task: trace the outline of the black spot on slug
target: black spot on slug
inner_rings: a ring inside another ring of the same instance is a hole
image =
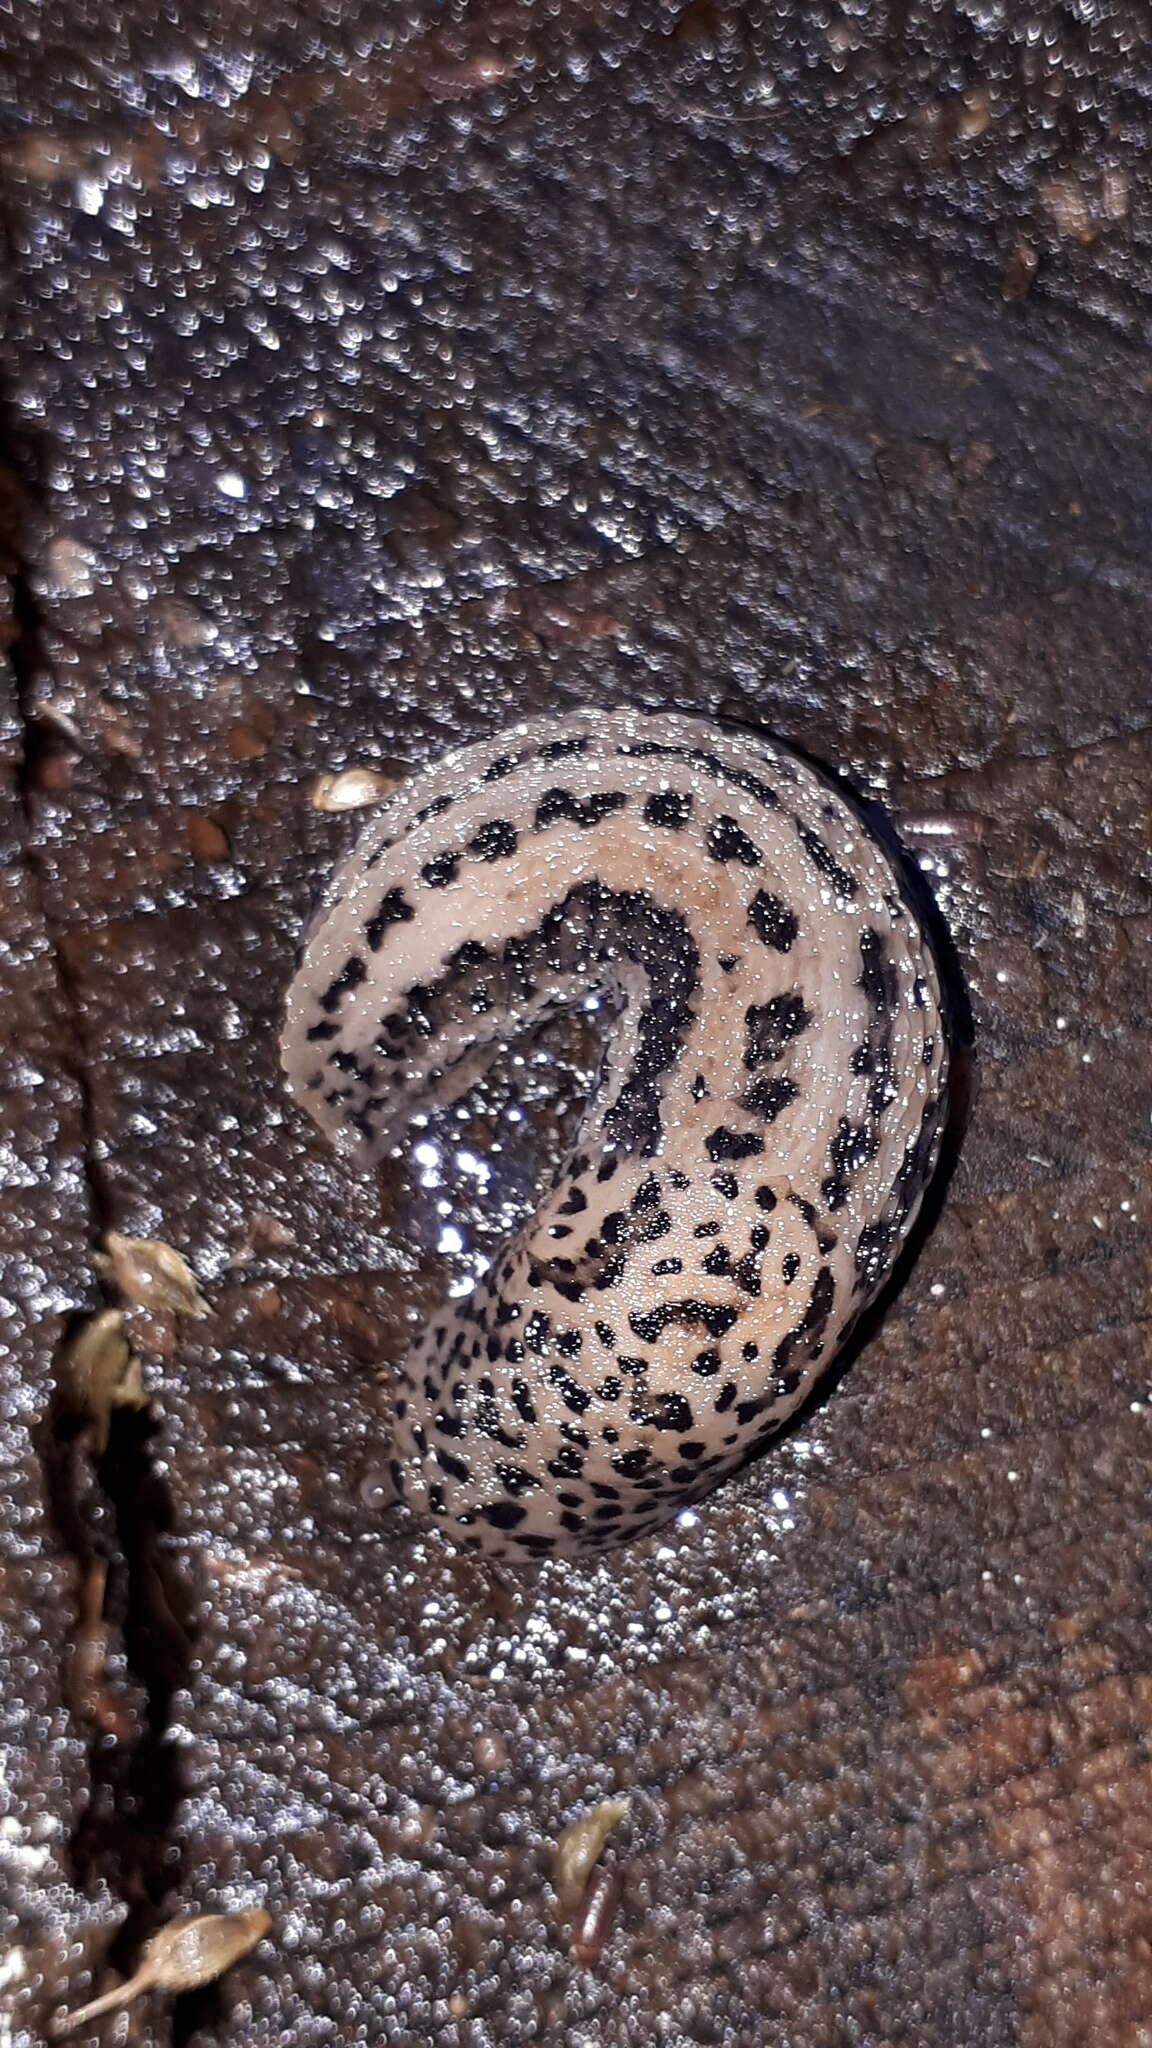
[[[441,1447],[435,1447],[434,1454],[436,1461],[444,1473],[462,1482],[468,1481],[472,1475],[470,1466]]]
[[[468,853],[489,863],[516,853],[519,841],[516,829],[508,820],[494,819],[485,822],[468,845]]]
[[[714,860],[724,863],[734,861],[745,866],[757,866],[762,863],[759,850],[734,818],[722,813],[711,826],[706,839],[706,850]]]
[[[362,984],[367,976],[367,965],[362,955],[354,954],[347,959],[342,969],[319,999],[320,1008],[329,1015],[333,1014],[339,1006],[345,993]]]
[[[693,1427],[693,1411],[687,1400],[680,1394],[666,1392],[647,1398],[638,1392],[629,1411],[629,1420],[636,1425],[651,1427],[661,1431],[673,1431],[681,1433]]]
[[[648,1311],[630,1311],[629,1324],[635,1335],[647,1342],[655,1342],[665,1328],[673,1323],[689,1328],[699,1324],[714,1338],[723,1336],[737,1319],[738,1310],[728,1305],[689,1300],[666,1303]]]
[[[533,1424],[537,1421],[537,1412],[528,1387],[525,1381],[515,1375],[511,1382],[512,1400],[520,1416],[526,1423]]]
[[[723,1160],[741,1160],[764,1151],[764,1140],[758,1136],[750,1133],[737,1133],[724,1126],[720,1126],[705,1138],[705,1148],[712,1162]]]
[[[679,830],[686,824],[691,813],[693,802],[691,795],[669,790],[657,792],[648,797],[643,810],[644,821],[651,825],[671,830]]]
[[[895,1011],[898,1001],[898,980],[895,968],[889,958],[883,936],[872,928],[866,928],[860,933],[859,945],[862,967],[859,984],[873,1010],[883,1016]]]
[[[626,806],[628,799],[626,791],[611,791],[596,793],[584,799],[576,798],[571,791],[558,787],[547,791],[537,806],[534,819],[535,828],[540,831],[561,820],[570,821],[585,829],[595,825],[612,812]]]
[[[808,1304],[800,1321],[779,1343],[774,1352],[773,1363],[777,1373],[784,1373],[791,1361],[793,1353],[802,1341],[814,1342],[821,1334],[834,1305],[835,1287],[831,1269],[822,1265],[816,1276]]]
[[[799,836],[806,853],[819,873],[831,883],[837,895],[849,901],[857,894],[857,879],[839,863],[819,834],[804,825],[798,818],[796,823]]]
[[[894,1225],[886,1219],[877,1219],[862,1227],[854,1255],[857,1277],[854,1288],[855,1293],[873,1289],[885,1269],[894,1232]]]
[[[796,917],[779,898],[765,891],[758,891],[749,904],[748,919],[763,942],[780,953],[787,953],[795,941],[799,928]]]
[[[553,740],[540,747],[538,757],[543,762],[548,762],[558,759],[582,755],[587,752],[590,742],[590,736],[586,734],[577,734],[566,738]]]
[[[493,1527],[504,1530],[513,1529],[526,1519],[526,1510],[513,1501],[500,1501],[482,1507],[479,1512],[486,1521]]]
[[[613,1457],[611,1461],[612,1468],[622,1476],[631,1480],[640,1476],[651,1461],[651,1451],[648,1446],[640,1445]]]
[[[743,1106],[766,1122],[772,1122],[800,1093],[797,1084],[788,1076],[764,1076],[750,1084],[741,1099]]]
[[[421,876],[426,885],[431,888],[439,888],[451,884],[457,877],[459,865],[459,854],[446,850],[426,862],[421,869]]]
[[[393,924],[411,921],[416,915],[414,908],[407,900],[402,889],[396,887],[389,890],[383,897],[376,910],[363,926],[364,934],[371,950],[379,951],[386,931]]]
[[[744,1063],[751,1070],[762,1064],[780,1062],[790,1044],[811,1024],[811,1016],[800,993],[775,996],[766,1004],[749,1006],[746,1013],[746,1036]]]

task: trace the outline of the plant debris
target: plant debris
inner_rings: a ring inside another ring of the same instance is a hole
[[[229,1269],[239,1267],[271,1251],[292,1248],[297,1243],[294,1233],[275,1217],[258,1209],[252,1213],[238,1248],[228,1262]]]
[[[593,1869],[573,1918],[572,1951],[575,1960],[586,1966],[594,1964],[599,1960],[611,1929],[623,1890],[623,1876],[618,1864]]]
[[[313,808],[322,812],[342,812],[370,806],[380,802],[399,786],[400,778],[364,767],[351,767],[344,770],[320,775],[313,786],[311,800]]]
[[[166,1310],[201,1320],[210,1313],[210,1306],[200,1292],[196,1278],[182,1255],[161,1240],[131,1238],[111,1230],[104,1238],[105,1252],[96,1256],[98,1269],[130,1301],[148,1308]]]
[[[138,1411],[147,1406],[148,1398],[143,1386],[140,1361],[132,1351],[125,1332],[123,1311],[107,1308],[85,1319],[67,1343],[62,1357],[62,1385],[69,1402],[91,1432],[91,1450],[96,1457],[103,1456],[108,1444],[112,1410],[122,1407]]]
[[[567,1915],[573,1912],[582,1900],[589,1877],[600,1856],[609,1836],[630,1811],[630,1801],[626,1799],[601,1801],[563,1831],[557,1841],[553,1873],[553,1883],[562,1911]]]
[[[217,1979],[253,1948],[272,1928],[271,1916],[261,1908],[252,1908],[234,1914],[182,1915],[165,1926],[148,1942],[133,1977],[68,2015],[55,2030],[58,2039],[104,2014],[124,2007],[145,1992],[154,1989],[176,1994],[201,1987]]]

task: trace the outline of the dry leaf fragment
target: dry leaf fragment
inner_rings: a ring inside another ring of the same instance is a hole
[[[1123,219],[1128,212],[1130,200],[1130,181],[1126,173],[1118,168],[1109,168],[1102,173],[1100,206],[1104,217],[1111,222]]]
[[[296,1245],[296,1238],[289,1228],[267,1212],[255,1211],[251,1216],[236,1252],[228,1262],[230,1268],[238,1267],[269,1251],[292,1248]]]
[[[66,1346],[62,1361],[65,1389],[75,1409],[82,1414],[92,1431],[92,1448],[98,1457],[107,1449],[112,1409],[118,1408],[143,1409],[149,1400],[143,1388],[140,1361],[132,1352],[125,1333],[123,1312],[108,1308],[85,1319]]]
[[[221,1976],[271,1930],[272,1920],[265,1910],[256,1908],[229,1914],[184,1914],[163,1927],[146,1945],[139,1965],[129,1980],[68,2015],[56,2030],[57,2037],[72,2032],[105,2013],[122,2008],[149,1989],[177,1993],[201,1987]]]
[[[89,1566],[82,1581],[72,1653],[67,1670],[67,1694],[72,1710],[114,1742],[127,1741],[141,1732],[128,1693],[108,1683],[108,1631],[104,1617],[108,1570],[106,1560],[96,1557]]]
[[[563,1911],[570,1912],[580,1903],[588,1879],[609,1836],[630,1811],[630,1800],[626,1799],[600,1802],[562,1832],[557,1841],[552,1881]]]
[[[209,1305],[201,1294],[195,1277],[182,1255],[163,1241],[130,1238],[112,1230],[104,1237],[105,1253],[96,1257],[99,1268],[130,1301],[152,1309],[164,1309],[200,1320],[210,1313]]]
[[[1036,189],[1039,202],[1057,233],[1063,238],[1076,240],[1085,245],[1095,239],[1098,230],[1094,222],[1089,196],[1076,176],[1070,175],[1040,181]]]
[[[399,778],[362,766],[320,775],[313,786],[311,800],[314,809],[324,812],[341,812],[369,806],[380,802],[399,786]]]
[[[610,1933],[623,1891],[623,1878],[619,1866],[606,1866],[593,1869],[573,1918],[572,1952],[576,1960],[587,1967],[599,1961]]]
[[[1003,298],[1010,302],[1022,301],[1027,295],[1037,272],[1039,260],[1037,251],[1023,239],[1018,239],[1005,260],[1001,289]]]

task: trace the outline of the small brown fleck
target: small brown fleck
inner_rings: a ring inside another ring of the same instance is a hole
[[[184,813],[186,832],[189,848],[195,860],[216,861],[230,859],[231,845],[227,834],[215,820],[203,813],[191,810]]]
[[[130,760],[143,759],[144,745],[134,728],[118,709],[104,699],[91,708],[92,722],[99,742],[106,753]]]
[[[1070,175],[1041,181],[1037,188],[1037,197],[1052,226],[1061,238],[1075,240],[1086,246],[1096,238],[1098,231],[1087,194],[1078,178]]]
[[[473,1751],[474,1759],[477,1770],[487,1775],[497,1772],[506,1767],[509,1760],[509,1754],[506,1743],[499,1735],[485,1731],[476,1738]]]
[[[246,703],[244,717],[231,728],[227,735],[228,752],[235,759],[248,760],[257,758],[264,754],[275,735],[279,724],[278,714],[273,706],[263,700],[254,700]]]
[[[72,782],[76,761],[84,750],[83,736],[71,715],[60,706],[40,700],[32,707],[27,727],[25,751],[25,770],[29,787],[49,794],[68,788]]]
[[[976,139],[985,133],[989,125],[991,117],[990,93],[982,87],[960,95],[955,111],[955,125],[958,139],[965,140]]]
[[[69,1706],[77,1716],[93,1725],[102,1735],[115,1742],[136,1738],[141,1731],[125,1697],[118,1697],[107,1680],[108,1634],[104,1613],[108,1567],[103,1557],[92,1560],[82,1580],[74,1641],[67,1671],[67,1694]]]
[[[252,760],[260,757],[267,751],[268,739],[260,734],[254,727],[241,723],[233,727],[228,734],[228,748],[233,757],[239,760]]]
[[[516,73],[517,63],[492,51],[479,54],[460,64],[429,72],[422,81],[426,92],[433,100],[453,100],[464,98],[500,83]]]
[[[78,144],[50,131],[39,131],[5,146],[3,157],[4,166],[31,182],[50,184],[74,178],[88,166],[88,153]]]
[[[212,621],[181,600],[164,598],[156,607],[155,618],[162,637],[185,649],[211,645],[218,636],[218,629]]]
[[[1002,276],[1001,291],[1003,299],[1012,302],[1023,300],[1030,290],[1038,268],[1038,253],[1032,245],[1021,239],[1013,245],[1005,262]]]
[[[624,631],[623,623],[612,613],[599,611],[580,611],[561,604],[552,604],[543,608],[537,621],[537,631],[543,635],[581,642],[616,637]]]
[[[52,794],[67,790],[72,785],[75,769],[75,760],[73,756],[62,752],[52,753],[44,753],[36,764],[34,774],[31,778],[36,788],[43,793]]]
[[[984,1660],[977,1649],[966,1649],[954,1654],[923,1658],[909,1668],[900,1687],[906,1705],[911,1711],[920,1712],[943,1708],[953,1704],[960,1693],[975,1686],[985,1672]]]
[[[255,1211],[251,1216],[238,1248],[228,1263],[233,1268],[246,1264],[268,1251],[292,1248],[296,1242],[293,1232],[275,1217],[266,1212]]]
[[[1101,175],[1101,211],[1105,219],[1112,221],[1123,219],[1129,210],[1130,198],[1130,180],[1125,172],[1117,168],[1108,168]]]
[[[422,1805],[410,1808],[398,1821],[396,1831],[398,1839],[407,1847],[424,1846],[432,1840],[437,1830],[437,1814],[431,1806]]]
[[[46,580],[53,594],[65,599],[88,597],[94,593],[99,563],[94,553],[74,536],[62,534],[55,537],[46,548],[44,558]]]
[[[958,479],[965,484],[972,484],[979,481],[994,460],[996,451],[992,444],[984,441],[974,440],[965,445],[954,458],[953,466]]]
[[[195,1276],[181,1254],[163,1241],[130,1238],[114,1231],[106,1233],[103,1253],[97,1255],[96,1264],[129,1301],[151,1309],[165,1309],[197,1320],[210,1314],[209,1305],[200,1292]]]

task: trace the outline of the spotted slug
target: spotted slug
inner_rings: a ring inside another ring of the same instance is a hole
[[[398,790],[374,815],[319,909],[288,997],[282,1056],[290,1088],[324,1131],[367,1162],[389,1147],[431,1089],[451,1092],[453,1069],[555,1009],[598,992],[609,1018],[600,1080],[557,1179],[472,1293],[444,1308],[397,1371],[392,1471],[399,1491],[457,1541],[508,1559],[599,1550],[656,1528],[740,1466],[800,1405],[890,1271],[934,1169],[945,1106],[948,1050],[936,964],[889,856],[839,790],[778,742],[688,716],[623,711],[534,719],[454,752]]]

